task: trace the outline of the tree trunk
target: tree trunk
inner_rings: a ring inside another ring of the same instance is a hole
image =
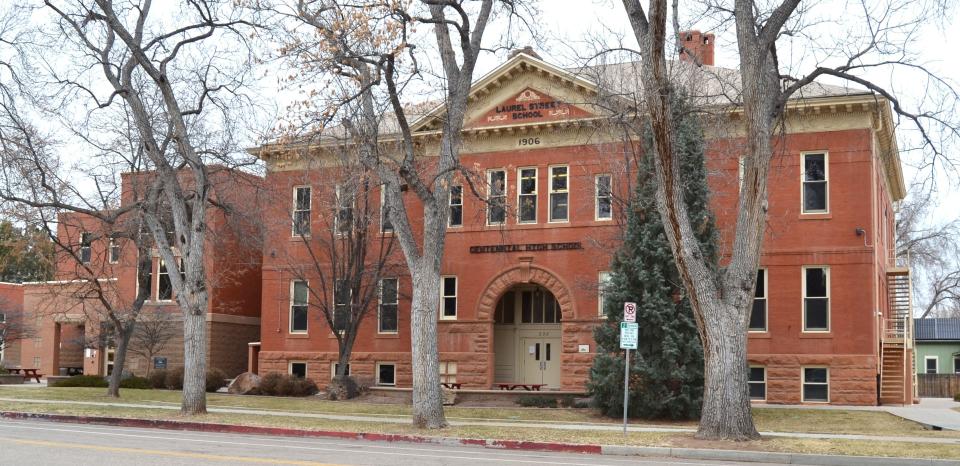
[[[135,327],[135,323],[119,326],[120,331],[117,348],[115,350],[113,371],[109,379],[109,383],[107,392],[107,396],[116,398],[120,398],[120,385],[125,364],[125,360],[131,337]]]
[[[706,324],[702,330],[705,364],[704,380],[705,384],[701,418],[696,437],[702,439],[751,440],[759,438],[752,419],[748,384],[747,337],[740,319],[741,310],[722,302],[717,303],[702,303]]]
[[[182,414],[193,415],[206,413],[206,356],[207,352],[206,325],[206,292],[201,291],[195,296],[198,300],[202,299],[202,305],[197,305],[192,309],[187,309],[183,314],[184,336],[184,376],[181,409]]]
[[[440,384],[437,330],[439,301],[440,278],[439,270],[427,261],[422,260],[411,271],[413,286],[411,321],[413,391],[412,395],[413,403],[412,417],[414,426],[433,429],[447,427],[443,410],[443,395]]]

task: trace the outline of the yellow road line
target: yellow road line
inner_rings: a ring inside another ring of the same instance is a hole
[[[134,448],[114,447],[49,441],[14,439],[0,437],[1,440],[19,444],[54,447],[82,449],[91,450],[161,456],[212,460],[219,461],[251,463],[295,465],[318,466],[341,466],[334,464],[272,458],[244,457],[197,453],[154,450]]]

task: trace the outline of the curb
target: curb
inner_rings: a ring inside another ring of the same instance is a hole
[[[845,466],[849,465],[896,466],[907,464],[922,466],[960,466],[960,461],[931,459],[829,455],[753,451],[659,447],[645,447],[547,442],[421,436],[405,434],[391,434],[331,431],[318,431],[273,427],[265,427],[166,420],[133,419],[96,416],[84,416],[0,411],[0,419],[52,421],[79,424],[95,424],[99,425],[217,433],[229,433],[308,438],[334,438],[338,439],[455,446],[468,446],[498,449],[624,456],[650,457],[743,462],[762,462],[783,464],[826,465]]]

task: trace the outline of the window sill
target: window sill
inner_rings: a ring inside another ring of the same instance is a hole
[[[802,339],[829,339],[833,338],[832,332],[828,331],[816,332],[811,331],[809,332],[801,332],[800,337]]]
[[[309,338],[309,334],[305,333],[288,333],[285,338],[292,339],[307,339]]]
[[[769,331],[748,331],[748,339],[771,339],[772,337]]]
[[[832,219],[832,213],[826,212],[821,213],[801,213],[798,218],[800,220],[827,220]]]
[[[457,316],[449,317],[440,316],[438,320],[440,322],[457,322]]]
[[[399,337],[399,332],[381,333],[378,332],[375,338],[390,339],[398,339]]]

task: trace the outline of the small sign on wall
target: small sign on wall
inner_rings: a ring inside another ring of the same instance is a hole
[[[166,369],[167,367],[167,358],[165,357],[154,357],[153,360],[153,365],[155,369]]]
[[[581,353],[589,353],[590,349],[590,345],[586,344],[580,344],[582,345],[578,345],[578,352]]]

